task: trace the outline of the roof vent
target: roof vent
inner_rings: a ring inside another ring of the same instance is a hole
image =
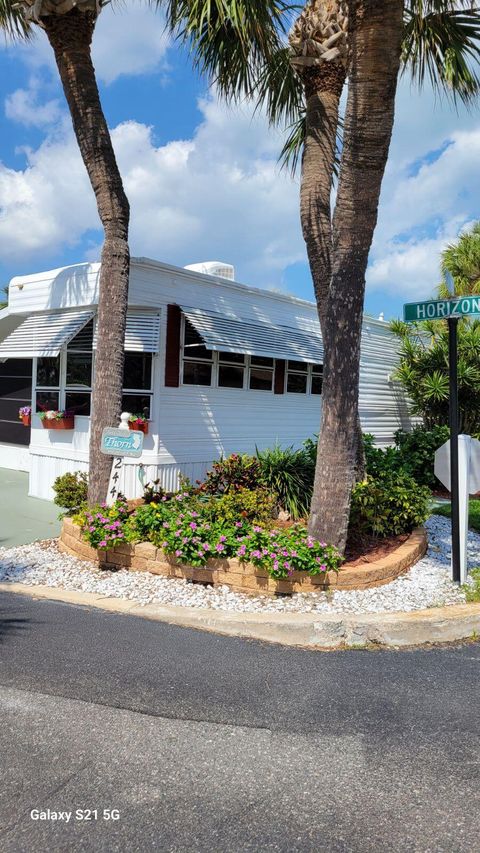
[[[185,266],[185,269],[207,275],[216,276],[233,281],[235,277],[235,271],[233,265],[218,261],[208,261],[206,262],[198,263]]]

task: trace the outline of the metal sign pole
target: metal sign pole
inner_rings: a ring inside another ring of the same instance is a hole
[[[454,582],[460,583],[461,574],[460,559],[460,526],[459,503],[459,464],[458,445],[459,423],[458,396],[457,353],[457,340],[458,318],[449,317],[448,321],[449,335],[449,416],[450,434],[450,466],[451,488],[451,518],[452,540],[452,578]]]

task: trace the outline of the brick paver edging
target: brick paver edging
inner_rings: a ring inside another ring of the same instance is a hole
[[[340,589],[364,589],[389,583],[409,568],[425,554],[427,546],[426,530],[418,527],[399,548],[380,560],[358,566],[341,569],[339,573],[331,572],[313,577],[303,572],[295,572],[289,580],[278,581],[270,577],[267,572],[233,558],[227,559],[210,559],[205,567],[197,568],[181,564],[151,543],[141,543],[134,545],[123,543],[112,550],[99,552],[83,541],[80,528],[68,518],[64,518],[58,546],[62,552],[71,554],[81,559],[95,562],[112,569],[123,568],[134,571],[145,571],[173,578],[182,578],[215,585],[226,584],[235,591],[267,594],[320,591],[327,588]]]

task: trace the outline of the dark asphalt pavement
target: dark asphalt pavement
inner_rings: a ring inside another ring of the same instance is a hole
[[[5,594],[0,599],[0,752],[2,759],[0,806],[0,850],[15,853],[52,851],[170,851],[177,853],[242,853],[246,851],[406,851],[472,853],[480,849],[479,737],[479,702],[480,646],[475,644],[440,649],[380,652],[356,651],[323,653],[278,647],[177,628],[141,619]],[[31,810],[73,812],[70,821],[33,820]],[[91,820],[74,819],[76,810],[92,809]],[[103,820],[103,810],[119,810],[119,820]]]

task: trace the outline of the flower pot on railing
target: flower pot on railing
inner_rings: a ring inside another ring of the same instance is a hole
[[[69,412],[51,410],[40,414],[43,428],[47,429],[62,430],[73,430],[75,418],[73,414]]]
[[[27,427],[31,425],[31,406],[26,406],[19,409],[19,417],[23,425]]]
[[[133,420],[129,420],[128,424],[129,430],[136,431],[140,431],[147,435],[148,435],[148,427],[149,423],[148,420],[141,418],[137,418]]]

